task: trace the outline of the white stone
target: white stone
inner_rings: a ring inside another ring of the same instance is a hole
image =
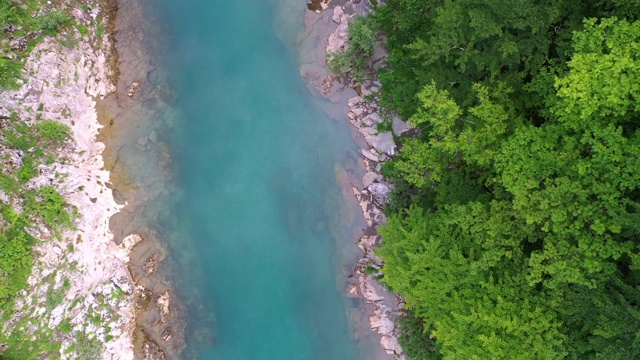
[[[341,19],[344,14],[344,12],[341,6],[337,6],[334,8],[332,20],[336,23],[340,23]]]
[[[377,124],[382,122],[382,120],[380,116],[376,113],[374,112],[364,117],[362,120],[363,123],[370,127],[374,126]]]
[[[380,178],[380,175],[374,172],[370,172],[372,171],[368,172],[363,176],[362,181],[364,187],[367,188]]]
[[[382,154],[393,155],[395,152],[395,142],[391,133],[392,132],[384,132],[374,135],[365,135],[365,141],[370,145],[375,148],[378,152]]]
[[[391,192],[391,186],[385,183],[373,183],[367,188],[371,192],[375,200],[380,204],[386,204],[389,200],[389,196]]]
[[[364,157],[372,161],[378,162],[379,160],[378,156],[374,154],[369,150],[361,149],[360,151]]]
[[[396,136],[399,136],[411,129],[411,125],[410,123],[406,121],[402,121],[399,117],[393,117],[392,122],[392,127],[393,131]]]
[[[380,343],[387,353],[391,355],[398,354],[402,354],[402,350],[400,345],[398,342],[397,338],[393,336],[383,336],[380,341]]]
[[[393,321],[386,316],[381,316],[375,315],[370,317],[370,325],[372,329],[383,335],[388,335],[392,334],[395,326]]]

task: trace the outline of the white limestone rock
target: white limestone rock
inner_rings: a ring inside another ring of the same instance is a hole
[[[399,136],[411,129],[411,124],[407,121],[403,121],[398,117],[393,117],[392,122],[392,127],[393,131],[396,136]]]
[[[368,190],[372,193],[373,197],[378,204],[385,204],[389,202],[389,196],[391,192],[391,185],[384,183],[375,183],[368,186]]]
[[[362,181],[364,187],[367,188],[372,185],[375,181],[379,180],[381,176],[378,174],[374,172],[369,171],[363,176]]]
[[[395,142],[393,136],[391,132],[384,132],[373,135],[365,135],[365,141],[374,148],[381,154],[393,155],[395,152]]]

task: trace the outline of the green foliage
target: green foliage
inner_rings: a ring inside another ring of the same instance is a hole
[[[70,136],[70,129],[67,125],[51,120],[45,120],[34,125],[35,135],[39,142],[40,146],[48,148],[56,148],[62,145]]]
[[[44,120],[37,123],[31,127],[24,123],[16,123],[3,134],[5,139],[3,145],[9,147],[16,148],[24,152],[33,150],[39,154],[38,156],[42,156],[46,150],[55,150],[62,145],[70,137],[70,130],[68,126],[53,120]]]
[[[376,22],[387,38],[388,66],[381,73],[383,104],[408,119],[414,114],[419,105],[416,95],[427,85],[435,81],[437,88],[449,90],[452,99],[465,108],[473,103],[475,96],[472,85],[480,83],[490,89],[501,82],[513,91],[512,99],[519,110],[531,115],[541,106],[540,100],[522,87],[550,65],[562,69],[571,55],[571,39],[573,32],[582,29],[582,19],[586,17],[617,15],[638,18],[638,2],[634,0],[573,1],[501,0],[462,0],[458,1],[440,0],[389,0],[375,9]]]
[[[383,96],[388,106],[406,116],[418,130],[417,136],[402,139],[401,154],[383,166],[383,173],[397,185],[387,210],[388,224],[380,230],[384,241],[378,253],[385,262],[383,281],[404,297],[413,317],[406,321],[401,340],[412,357],[425,358],[433,348],[445,359],[640,359],[640,206],[640,23],[614,18],[581,20],[584,14],[621,14],[634,7],[617,8],[611,4],[628,2],[539,3],[520,0],[513,12],[497,11],[502,1],[389,1],[377,10],[378,22],[389,39],[391,67],[383,71]],[[570,39],[567,29],[577,30]]]
[[[61,10],[54,10],[46,13],[42,16],[35,18],[34,22],[36,27],[44,31],[48,35],[55,35],[60,27],[68,25],[71,23],[71,19],[67,13]]]
[[[85,25],[79,25],[77,28],[77,29],[81,36],[86,36],[88,33],[88,27]]]
[[[418,360],[438,360],[442,358],[437,347],[435,340],[429,336],[429,332],[425,330],[421,319],[412,314],[408,314],[396,319],[399,326],[399,343],[409,359]]]
[[[39,191],[37,203],[28,203],[27,211],[40,217],[41,217],[45,224],[54,230],[58,228],[67,229],[72,227],[72,219],[69,211],[67,208],[66,199],[61,195],[52,186],[42,187]]]
[[[102,351],[102,347],[94,335],[91,339],[87,334],[81,333],[76,334],[75,351],[78,356],[77,358],[90,360],[99,359],[101,355]]]
[[[378,32],[375,17],[371,16],[357,16],[349,22],[349,39],[345,51],[338,53],[328,53],[328,60],[329,69],[335,73],[349,76],[359,83],[362,83],[365,78],[368,77],[371,70],[371,58],[374,52],[377,33]]]
[[[64,10],[53,10],[41,0],[0,0],[0,29],[4,30],[9,23],[21,28],[13,32],[0,32],[0,40],[8,40],[11,35],[14,39],[23,38],[28,42],[25,49],[11,49],[11,41],[0,41],[0,51],[3,55],[0,59],[0,88],[17,88],[16,80],[20,78],[25,61],[34,46],[46,35],[53,36],[62,28],[71,24],[71,18]]]
[[[9,303],[13,295],[25,286],[33,263],[31,248],[35,241],[26,230],[41,223],[49,227],[54,234],[58,235],[64,229],[72,228],[72,212],[63,197],[51,186],[35,189],[25,189],[21,186],[38,174],[38,166],[45,160],[50,160],[69,137],[70,129],[66,126],[50,120],[41,121],[30,127],[14,117],[12,126],[4,132],[3,146],[20,150],[24,153],[21,167],[13,174],[4,170],[0,175],[0,188],[10,197],[10,204],[0,204],[0,278],[0,307]],[[21,213],[16,212],[12,205],[20,202],[22,209]]]
[[[63,145],[70,135],[70,131],[69,127],[52,120],[44,120],[30,127],[24,123],[18,122],[11,128],[5,131],[3,145],[9,147],[19,149],[25,153],[21,166],[16,175],[19,181],[24,184],[34,177],[38,175],[38,171],[37,167],[44,161],[49,164],[54,160],[58,148]]]
[[[27,182],[34,177],[38,175],[38,170],[37,168],[38,164],[37,160],[34,160],[34,157],[30,155],[23,156],[23,162],[21,166],[16,175],[19,181],[23,184]]]

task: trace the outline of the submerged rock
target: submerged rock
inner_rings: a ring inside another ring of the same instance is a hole
[[[133,97],[136,92],[140,89],[140,83],[136,81],[132,82],[127,91],[128,98],[129,97]]]
[[[350,284],[347,286],[346,293],[348,297],[351,297],[355,298],[359,297],[359,292],[358,294],[357,286],[354,284]]]

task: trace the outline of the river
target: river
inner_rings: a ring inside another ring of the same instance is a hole
[[[346,297],[345,292],[349,274],[358,254],[355,242],[357,234],[365,225],[354,201],[344,194],[345,165],[356,166],[358,155],[347,122],[329,118],[327,108],[339,106],[311,96],[299,74],[299,35],[304,32],[304,1],[252,0],[242,2],[215,0],[156,0],[147,4],[147,11],[157,20],[162,57],[158,64],[167,75],[175,99],[172,104],[175,111],[165,115],[173,125],[169,130],[158,129],[159,137],[168,143],[175,171],[171,201],[163,200],[169,209],[172,226],[167,226],[161,215],[149,221],[163,239],[175,265],[172,275],[179,294],[197,293],[214,315],[206,313],[201,302],[187,311],[187,352],[201,359],[257,360],[262,359],[370,359],[374,357],[375,336],[366,333],[350,314],[364,311],[361,299]],[[212,330],[203,332],[200,325],[204,316]],[[130,167],[145,166],[143,161]]]

